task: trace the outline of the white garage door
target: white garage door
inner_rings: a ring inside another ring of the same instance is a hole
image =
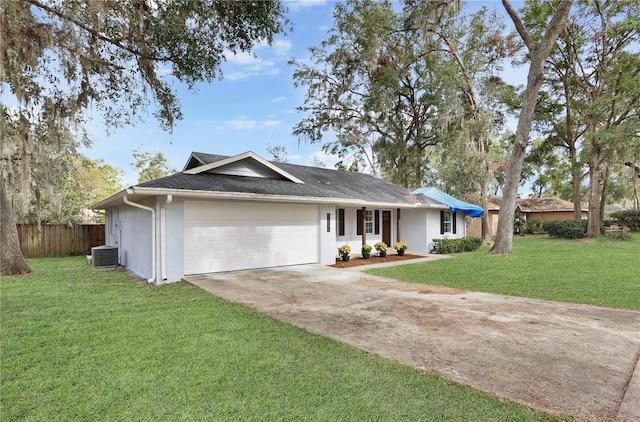
[[[318,212],[316,206],[271,205],[256,203],[186,202],[184,211],[185,231],[185,274],[192,274],[310,263],[318,262]]]

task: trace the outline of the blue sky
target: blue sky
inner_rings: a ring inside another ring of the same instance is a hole
[[[294,88],[292,75],[294,68],[287,63],[290,59],[303,60],[309,57],[308,47],[320,45],[333,23],[332,14],[335,0],[294,0],[286,2],[294,30],[285,36],[278,36],[272,46],[260,45],[254,49],[255,55],[249,54],[230,55],[223,66],[224,80],[197,85],[195,91],[189,91],[183,86],[175,84],[184,118],[177,122],[173,133],[164,132],[152,115],[146,116],[143,122],[113,130],[108,134],[98,118],[90,123],[88,128],[94,145],[81,153],[92,159],[101,159],[125,172],[124,182],[127,186],[137,184],[137,174],[131,167],[133,150],[163,153],[172,168],[181,170],[192,151],[226,155],[234,155],[250,150],[268,159],[267,146],[285,146],[289,163],[311,165],[315,157],[330,167],[337,161],[321,152],[321,144],[309,144],[298,140],[292,133],[292,128],[302,117],[295,109],[303,103],[305,90]],[[483,5],[503,11],[501,1],[468,1],[468,8],[475,9]]]

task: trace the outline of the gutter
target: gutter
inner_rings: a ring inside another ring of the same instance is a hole
[[[362,207],[360,206],[386,208],[402,208],[406,209],[417,208],[431,208],[444,209],[443,205],[412,203],[384,202],[367,201],[356,199],[301,196],[246,193],[232,192],[224,192],[193,190],[183,190],[159,188],[132,187],[126,190],[131,195],[159,196],[172,195],[176,197],[185,198],[258,201],[271,202],[295,202],[301,204],[324,204]],[[117,199],[117,194],[115,196],[102,202],[110,202]]]
[[[155,209],[133,202],[129,201],[126,194],[131,194],[130,189],[127,189],[122,199],[124,203],[132,206],[138,208],[151,212],[152,232],[151,243],[152,259],[151,278],[147,280],[150,283],[154,283],[156,276],[156,241],[155,218]]]

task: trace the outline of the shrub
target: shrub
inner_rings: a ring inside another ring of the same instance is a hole
[[[433,239],[433,248],[435,253],[445,254],[462,252],[473,251],[479,248],[482,244],[482,239],[475,237],[466,237],[459,239]]]
[[[531,234],[534,233],[542,233],[543,231],[542,224],[540,220],[538,219],[532,219],[531,221],[527,221],[527,227],[526,232]]]
[[[584,237],[587,231],[588,220],[581,220],[573,219],[571,220],[551,220],[543,222],[543,229],[549,236],[570,239],[575,239]],[[604,223],[600,222],[600,233],[605,234],[605,228]]]
[[[588,220],[565,220],[560,223],[559,228],[558,236],[562,238],[573,239],[582,238],[586,233]]]
[[[611,214],[611,218],[614,223],[633,232],[640,232],[640,210],[624,210],[622,211],[618,211]]]
[[[526,230],[527,224],[525,216],[521,213],[517,213],[515,216],[514,221],[514,227],[513,232],[514,234],[524,236]]]
[[[625,231],[621,230],[617,231],[606,232],[606,237],[611,240],[630,241],[631,237],[629,233]]]
[[[558,236],[558,227],[561,221],[557,220],[547,220],[549,221],[545,221],[542,225],[543,231],[547,233],[549,236],[556,237]]]

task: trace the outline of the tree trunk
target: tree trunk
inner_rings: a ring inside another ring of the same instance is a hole
[[[569,158],[571,166],[572,186],[572,197],[574,212],[574,219],[581,219],[582,215],[581,194],[580,190],[581,174],[581,169],[578,163],[578,158],[576,146],[576,141],[573,128],[572,97],[572,93],[569,87],[568,76],[565,72],[563,79],[564,90],[566,103],[566,140],[569,150]]]
[[[0,276],[23,274],[30,274],[31,270],[21,252],[20,247],[15,219],[12,206],[9,200],[7,191],[2,176],[0,176]]]
[[[600,200],[600,204],[599,211],[600,219],[604,218],[606,202],[606,198],[608,191],[609,180],[610,174],[610,168],[607,164],[602,181],[602,186]]]
[[[545,62],[563,27],[572,5],[572,0],[563,0],[556,10],[548,26],[543,39],[540,43],[536,44],[508,0],[502,0],[503,4],[530,53],[530,65],[527,80],[527,85],[524,95],[522,107],[515,136],[515,141],[511,156],[500,207],[496,241],[491,251],[492,254],[508,254],[512,253],[513,230],[518,186],[519,186],[524,158],[536,105],[539,91],[543,81],[544,67]]]
[[[634,177],[633,180],[634,203],[634,207],[636,210],[640,210],[640,198],[638,189],[637,178]]]
[[[581,184],[580,169],[572,168],[572,197],[574,209],[574,219],[582,219],[582,205],[580,187]]]
[[[483,242],[491,242],[491,234],[489,226],[488,201],[488,183],[485,178],[482,185],[482,200],[483,214],[481,218],[481,230]]]
[[[517,192],[520,181],[523,164],[538,95],[543,79],[544,64],[546,57],[541,57],[537,48],[532,54],[526,89],[524,95],[523,104],[516,132],[516,137],[511,155],[501,202],[495,244],[491,250],[491,254],[510,254],[512,250],[513,233]]]
[[[630,161],[626,161],[624,164],[629,167],[632,171],[632,179],[634,202],[634,209],[640,209],[640,199],[638,190],[638,186],[637,179],[640,178],[640,166],[636,165]]]
[[[601,218],[600,213],[600,196],[599,192],[600,188],[600,177],[601,173],[600,168],[600,157],[601,147],[598,145],[596,140],[592,140],[591,151],[589,162],[589,173],[590,179],[589,198],[588,215],[587,238],[598,238],[600,235],[600,222]]]

